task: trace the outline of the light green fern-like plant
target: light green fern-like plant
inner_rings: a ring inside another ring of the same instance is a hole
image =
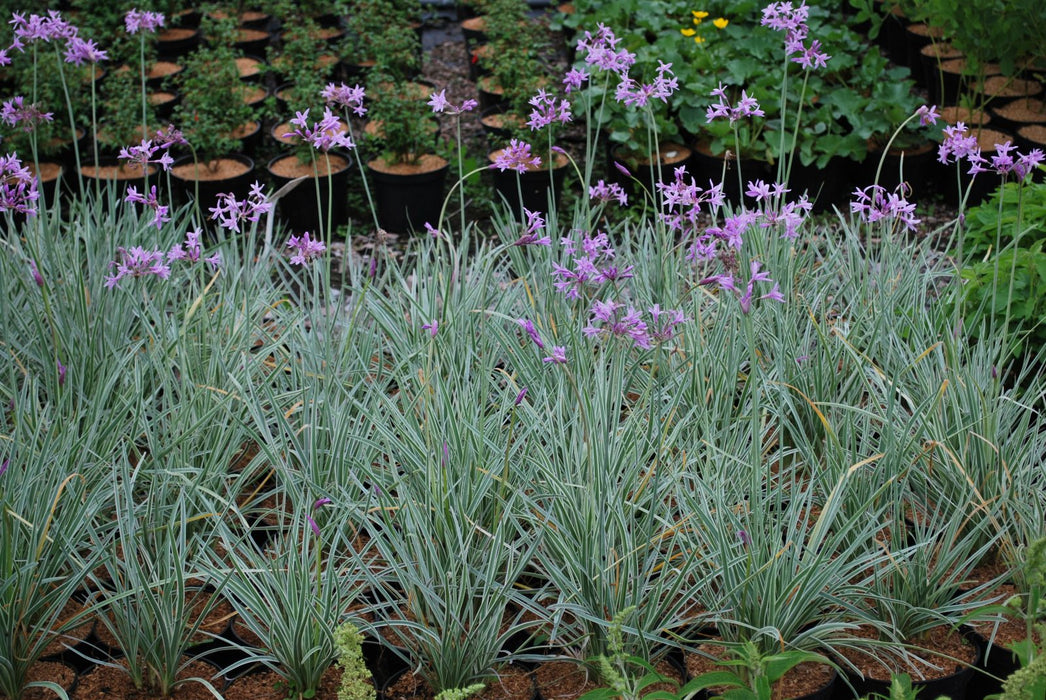
[[[338,693],[338,700],[373,700],[376,696],[372,675],[365,665],[362,653],[362,647],[363,637],[355,626],[350,623],[345,623],[335,629],[334,634],[334,644],[338,654],[336,663],[342,670],[341,684]]]

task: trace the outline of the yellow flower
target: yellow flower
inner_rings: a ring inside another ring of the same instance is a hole
[[[709,16],[709,13],[704,11],[695,11],[697,10],[691,12],[695,19],[703,19]]]
[[[683,35],[689,37],[694,36],[697,31],[692,28],[684,28],[680,30]]]
[[[698,18],[694,18],[693,20],[693,24],[696,26],[701,24],[702,20],[703,19]]]
[[[705,40],[703,36],[697,35],[698,36],[694,36],[694,39],[695,43],[699,44],[705,42]]]
[[[728,24],[730,20],[721,17],[713,20],[713,25],[718,29],[724,29]]]

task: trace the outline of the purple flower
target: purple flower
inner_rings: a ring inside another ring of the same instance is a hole
[[[44,287],[44,280],[38,269],[36,262],[32,259],[28,259],[28,264],[32,278],[38,287]]]
[[[936,125],[937,119],[941,116],[937,113],[937,109],[936,105],[929,106],[923,105],[917,109],[916,113],[920,118],[920,126]]]
[[[543,128],[557,122],[565,124],[572,120],[571,107],[570,102],[564,99],[558,99],[548,93],[544,89],[540,89],[537,95],[530,98],[529,103],[534,109],[531,111],[528,126],[533,131]]]
[[[551,246],[551,239],[547,236],[541,236],[541,232],[545,225],[545,221],[540,212],[532,212],[524,207],[522,210],[527,220],[527,225],[522,235],[511,245],[518,246],[536,245],[547,246]]]
[[[161,203],[156,190],[156,185],[151,186],[148,195],[142,195],[138,193],[138,188],[132,185],[128,189],[127,197],[122,198],[124,202],[132,202],[138,204],[143,204],[153,210],[153,224],[159,230],[167,222],[171,220],[168,214],[169,208]]]
[[[77,36],[78,32],[77,28],[61,18],[60,11],[49,10],[47,16],[31,14],[27,21],[23,13],[14,13],[9,23],[13,28],[14,35],[11,47],[21,51],[26,43],[38,41],[48,42],[52,40],[60,40],[69,39]]]
[[[653,322],[649,329],[651,340],[658,342],[666,342],[672,340],[677,332],[676,328],[688,320],[682,310],[674,309],[661,309],[657,303],[648,309]]]
[[[944,127],[944,138],[938,149],[938,161],[947,165],[953,158],[956,163],[964,159],[974,165],[982,158],[976,136],[969,134],[968,129],[963,122],[958,122],[955,126]]]
[[[514,401],[514,407],[519,406],[523,401],[527,393],[528,389],[524,386],[518,393]]]
[[[104,60],[108,60],[108,56],[106,51],[99,49],[95,42],[91,40],[84,40],[74,36],[69,39],[66,46],[65,55],[65,62],[80,66],[87,63],[95,64]]]
[[[531,147],[528,143],[511,138],[509,146],[499,151],[490,167],[495,168],[502,172],[509,170],[514,170],[519,173],[524,173],[530,170],[537,170],[541,165],[541,158],[531,154]]]
[[[158,129],[155,133],[154,138],[158,148],[163,149],[168,149],[175,145],[189,145],[182,132],[170,124],[165,128]]]
[[[116,267],[116,273],[106,279],[105,286],[110,289],[116,288],[124,277],[138,278],[153,275],[162,279],[168,279],[170,274],[170,267],[164,264],[165,254],[161,250],[147,251],[139,245],[128,250],[121,247],[117,249],[118,255],[117,259],[110,262],[109,268]]]
[[[9,458],[5,458],[1,464],[0,462],[0,476],[2,476],[7,470],[9,466]]]
[[[644,107],[652,99],[659,99],[666,104],[668,99],[678,88],[678,81],[671,69],[671,64],[660,63],[657,72],[657,76],[651,84],[641,84],[629,77],[624,77],[617,87],[615,95],[616,100],[630,107]]]
[[[437,229],[433,227],[427,220],[424,224],[424,228],[431,238],[438,239],[442,237],[442,233]]]
[[[521,318],[516,321],[524,330],[535,345],[540,349],[544,349],[545,346],[532,321],[525,318]]]
[[[167,254],[168,262],[184,260],[194,264],[200,261],[202,254],[202,247],[200,241],[202,234],[201,229],[197,228],[186,233],[186,242],[173,245]],[[222,261],[220,252],[204,259],[213,268],[221,267]]]
[[[125,27],[128,34],[135,34],[140,31],[154,33],[160,27],[164,26],[165,18],[162,13],[143,11],[132,9],[125,14]]]
[[[601,178],[597,183],[589,188],[589,198],[605,203],[615,199],[620,206],[626,206],[628,199],[627,195],[622,186],[617,183],[607,183]]]
[[[770,291],[762,295],[758,299],[770,299],[784,303],[784,299],[778,284],[771,279],[768,272],[761,271],[761,263],[753,260],[750,264],[750,278],[743,293],[737,287],[732,274],[714,275],[700,281],[699,284],[717,283],[721,289],[731,292],[738,298],[742,312],[746,314],[750,312],[756,283],[769,282],[773,285]]]
[[[591,316],[589,325],[581,330],[588,337],[607,336],[613,338],[622,338],[631,340],[636,347],[647,349],[651,348],[651,339],[645,323],[636,309],[629,307],[625,313],[621,313],[624,305],[618,302],[595,300],[590,310]]]
[[[763,17],[761,21],[762,25],[780,31],[795,31],[805,26],[809,13],[809,9],[803,1],[798,7],[794,7],[791,1],[785,2],[773,2],[762,10]]]
[[[139,194],[135,186],[128,186],[125,201],[127,202],[143,204],[148,208],[152,209],[154,213],[153,223],[159,231],[162,227],[162,225],[170,220],[169,211],[169,207],[159,203],[157,188],[154,184],[147,195]]]
[[[573,68],[568,71],[563,80],[564,90],[567,94],[576,90],[580,90],[583,83],[587,81],[590,77],[588,73],[582,70]]]
[[[240,224],[246,221],[255,223],[260,219],[261,215],[269,212],[273,205],[267,199],[262,191],[260,183],[256,182],[252,185],[248,198],[242,201],[237,201],[233,193],[223,193],[218,195],[216,206],[210,208],[211,219],[218,221],[221,227],[234,232],[240,232]]]
[[[143,139],[139,145],[121,148],[117,159],[128,160],[128,167],[137,167],[145,171],[148,163],[155,163],[160,165],[164,171],[168,171],[174,160],[164,146],[153,144],[152,140]],[[163,150],[159,158],[154,158],[157,152]]]
[[[338,105],[344,108],[351,109],[356,115],[362,117],[368,112],[363,105],[366,89],[357,84],[350,88],[344,82],[337,86],[330,82],[320,94],[328,105]]]
[[[735,106],[731,106],[726,95],[725,88],[721,82],[718,87],[709,94],[719,99],[717,103],[708,107],[706,113],[706,121],[710,123],[718,118],[727,118],[732,124],[742,118],[756,116],[765,116],[765,112],[760,107],[755,98],[748,96],[746,91],[742,90],[741,97]]]
[[[6,156],[0,156],[0,211],[14,211],[33,217],[36,213],[35,204],[39,197],[36,184],[37,180],[28,167],[24,167],[15,153],[11,153]]]
[[[288,240],[287,247],[293,249],[295,252],[290,259],[291,264],[304,266],[310,263],[321,255],[326,249],[325,243],[321,241],[311,239],[309,232],[305,232],[300,236],[291,236]]]
[[[586,64],[604,71],[609,71],[624,76],[635,62],[636,56],[624,49],[617,50],[616,46],[620,41],[608,27],[600,23],[594,36],[586,30],[583,38],[578,42],[577,49],[579,53],[583,53]]]
[[[35,103],[26,105],[22,96],[17,96],[9,100],[5,101],[0,109],[0,118],[4,122],[13,127],[21,123],[23,132],[30,133],[39,124],[45,121],[49,122],[53,121],[53,113],[41,111]]]
[[[567,364],[566,349],[564,346],[553,346],[551,349],[551,355],[542,359],[543,363],[562,364]]]
[[[478,106],[477,100],[471,99],[465,99],[460,106],[455,106],[447,100],[445,94],[445,89],[437,93],[432,93],[427,104],[431,106],[433,113],[441,113],[445,112],[451,115],[456,116],[466,112],[470,112]]]
[[[441,113],[446,109],[451,106],[445,96],[445,89],[437,93],[432,93],[430,99],[427,103],[432,109],[433,113]]]
[[[881,186],[874,185],[863,189],[857,189],[854,193],[855,200],[851,202],[851,212],[858,214],[863,221],[869,224],[884,220],[898,220],[904,223],[909,230],[916,231],[920,220],[914,217],[916,204],[907,202],[898,192],[889,192]]]
[[[737,538],[739,539],[743,546],[747,548],[751,544],[751,540],[749,534],[744,530],[739,530],[737,533]]]
[[[436,319],[434,319],[428,323],[421,326],[422,330],[429,331],[430,336],[434,338],[437,334],[439,329],[439,321]]]
[[[58,386],[63,387],[66,379],[67,372],[67,368],[60,360],[56,360],[57,369],[58,377]]]
[[[348,128],[329,108],[325,107],[323,118],[315,123],[311,128],[308,124],[308,108],[303,112],[297,112],[295,118],[291,119],[290,123],[298,128],[284,135],[284,139],[297,136],[317,149],[326,152],[335,147],[342,147],[348,149],[355,149],[355,144],[347,134]]]
[[[311,528],[317,537],[321,536],[321,532],[317,524],[310,514],[306,514],[307,520]],[[325,505],[332,503],[332,499],[324,497],[317,500],[313,503],[312,510],[314,511]]]
[[[808,47],[800,45],[797,51],[798,55],[791,58],[791,61],[797,63],[806,70],[809,70],[820,67],[826,67],[826,63],[831,57],[827,54],[820,51],[821,43],[817,40],[813,40]]]

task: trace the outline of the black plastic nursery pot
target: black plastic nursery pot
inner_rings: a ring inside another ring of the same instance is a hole
[[[722,182],[724,198],[734,207],[740,206],[743,200],[744,189],[749,181],[760,181],[771,182],[776,175],[768,161],[744,157],[738,159],[732,156],[728,157],[724,154],[713,155],[707,143],[695,142],[691,149],[690,171],[697,186],[705,190]],[[740,179],[737,173],[740,169]]]
[[[555,154],[556,161],[551,171],[545,167],[521,173],[511,169],[503,171],[495,169],[491,170],[496,199],[505,203],[519,221],[525,220],[523,209],[533,212],[547,213],[549,209],[549,197],[551,193],[553,204],[560,199],[569,162],[567,158],[561,154]],[[496,151],[487,156],[492,163],[500,152]]]
[[[285,192],[276,203],[276,216],[291,231],[298,233],[309,232],[316,236],[327,227],[329,209],[331,229],[335,229],[348,221],[347,201],[348,183],[351,162],[348,157],[335,154],[317,155],[315,161],[302,163],[295,154],[274,157],[266,166],[277,192],[296,180],[300,180],[293,188]]]
[[[390,165],[379,159],[367,163],[368,176],[371,180],[380,226],[387,231],[397,233],[420,232],[425,230],[425,223],[436,228],[444,199],[445,183],[449,165],[448,161],[436,155],[422,155],[419,168]]]
[[[209,209],[214,206],[219,194],[231,193],[239,200],[247,198],[252,184],[256,179],[253,159],[240,153],[209,161],[196,161],[189,155],[176,160],[170,171],[172,186],[176,200],[180,205],[197,200],[202,213],[206,216]]]
[[[938,678],[921,679],[915,674],[908,672],[912,679],[912,685],[920,697],[935,698],[944,697],[953,700],[966,700],[971,683],[975,677],[982,655],[982,649],[977,641],[976,636],[968,627],[961,633],[966,642],[974,648],[975,659],[967,665],[954,664],[951,671]],[[888,679],[863,677],[848,672],[849,689],[844,682],[834,696],[836,700],[849,700],[854,697],[863,697],[873,694],[888,696],[890,683]]]

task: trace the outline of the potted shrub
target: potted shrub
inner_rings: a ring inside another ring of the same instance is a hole
[[[348,35],[341,46],[343,63],[349,75],[358,75],[369,70],[380,62],[382,72],[396,80],[408,80],[418,73],[421,63],[421,39],[415,28],[419,27],[420,5],[417,0],[354,0],[345,21]]]
[[[414,94],[405,94],[401,83],[395,82],[392,75],[376,67],[371,76],[369,93],[371,97],[370,116],[372,127],[368,135],[378,155],[366,163],[373,184],[379,222],[383,229],[394,232],[421,231],[426,223],[435,224],[439,217],[449,163],[447,159],[435,152],[432,113],[424,98]]]
[[[253,119],[252,109],[242,100],[243,87],[235,61],[236,53],[228,44],[217,44],[201,49],[186,60],[186,68],[178,77],[177,84],[183,97],[175,112],[176,121],[181,125],[192,154],[174,165],[171,171],[172,177],[181,183],[184,193],[203,203],[210,202],[218,192],[231,192],[245,197],[254,165],[252,158],[239,153],[240,140],[235,133]]]

